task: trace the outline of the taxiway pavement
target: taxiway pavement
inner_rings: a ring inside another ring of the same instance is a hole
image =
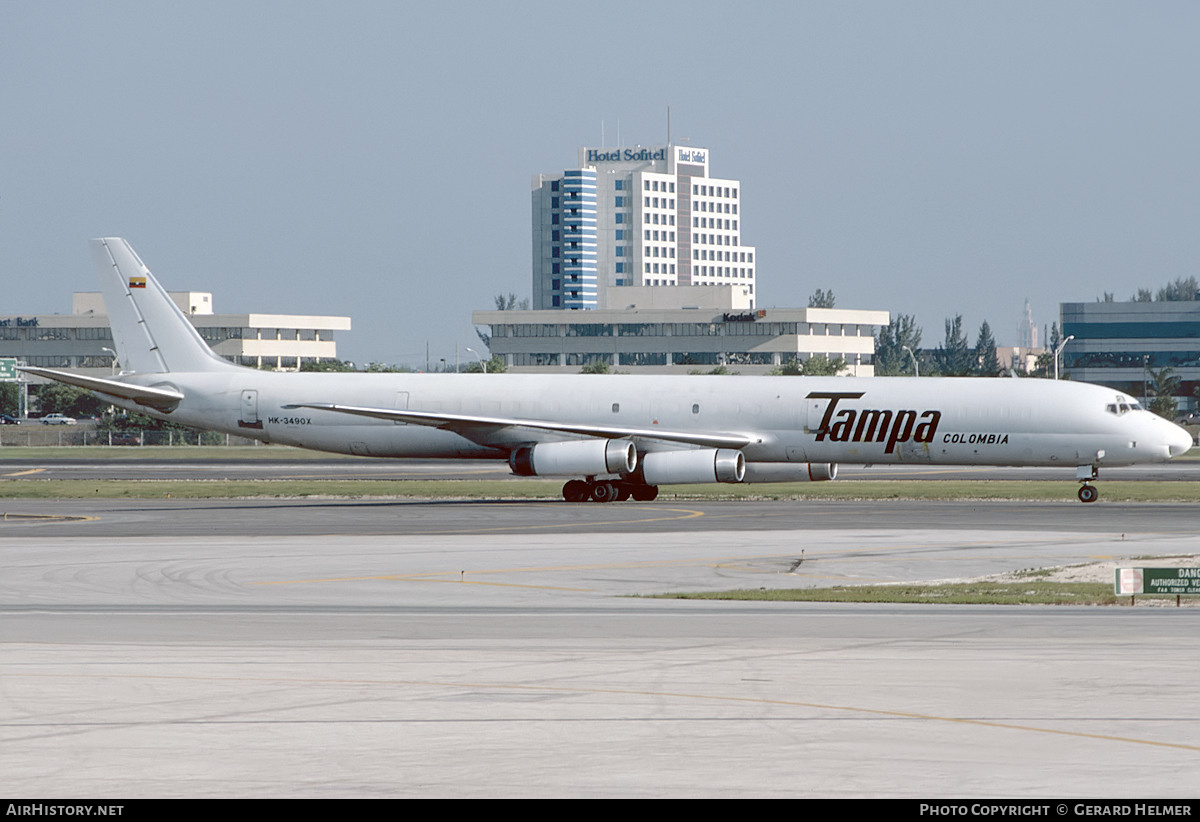
[[[1056,564],[1197,551],[1192,506],[1054,503],[783,502],[578,505],[542,502],[51,500],[5,502],[12,517],[0,522],[0,792],[44,797],[233,796],[629,796],[1185,797],[1194,795],[1200,756],[1200,701],[1195,699],[1200,609],[810,605],[649,599],[660,592],[964,577]]]

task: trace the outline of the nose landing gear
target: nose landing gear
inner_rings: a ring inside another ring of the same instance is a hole
[[[1081,484],[1077,496],[1081,503],[1091,503],[1097,501],[1099,494],[1098,489],[1091,485],[1090,483],[1098,478],[1098,468],[1094,465],[1083,465],[1077,467],[1076,478]]]

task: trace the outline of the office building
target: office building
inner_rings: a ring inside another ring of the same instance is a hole
[[[1182,409],[1196,408],[1195,390],[1200,384],[1200,301],[1061,303],[1061,325],[1063,337],[1074,336],[1062,351],[1062,367],[1073,379],[1110,386],[1137,397],[1146,397],[1154,383],[1150,372],[1169,367],[1182,382],[1176,395]]]

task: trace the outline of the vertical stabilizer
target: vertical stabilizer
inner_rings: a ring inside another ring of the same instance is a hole
[[[120,238],[103,238],[91,240],[93,257],[100,279],[115,346],[123,373],[150,373],[211,371],[232,366],[212,351],[193,326],[125,240]]]

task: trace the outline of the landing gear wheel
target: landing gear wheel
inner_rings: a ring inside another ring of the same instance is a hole
[[[622,483],[617,485],[617,501],[623,502],[629,499],[632,494],[632,489],[626,484]]]
[[[564,484],[562,491],[563,498],[568,502],[582,502],[587,501],[590,495],[590,489],[587,483],[581,480],[571,480]]]
[[[1091,503],[1096,501],[1099,495],[1098,490],[1093,486],[1085,484],[1081,486],[1078,492],[1078,497],[1081,503]]]
[[[634,500],[639,501],[652,501],[656,499],[658,495],[658,486],[650,486],[636,486],[631,489],[631,494]]]
[[[610,502],[616,500],[618,496],[618,489],[612,482],[597,482],[591,488],[591,497],[593,501],[600,503]]]

